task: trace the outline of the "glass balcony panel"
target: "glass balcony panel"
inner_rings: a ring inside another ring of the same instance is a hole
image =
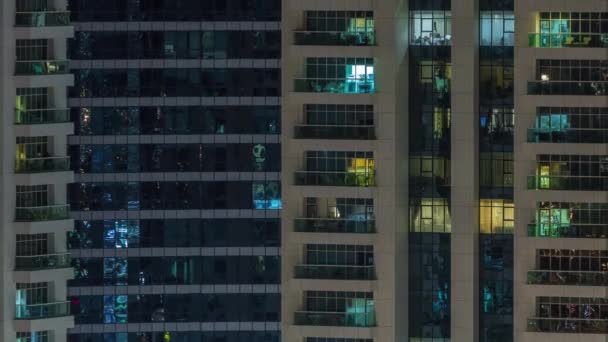
[[[375,220],[354,220],[336,219],[314,218],[299,218],[295,220],[295,231],[300,232],[336,233],[375,233]]]
[[[54,172],[58,172],[69,171],[69,157],[44,157],[42,158],[37,158],[17,159],[15,166],[15,173],[35,173]]]
[[[374,32],[360,32],[316,31],[296,31],[294,35],[294,41],[295,45],[314,45],[337,46],[370,46],[375,45],[375,36]]]
[[[528,176],[527,181],[527,188],[531,190],[562,190],[585,191],[608,191],[608,177],[596,177],[590,176],[586,177],[578,176]]]
[[[43,319],[48,318],[70,316],[70,302],[66,302],[46,303],[42,304],[22,305],[16,305],[15,318],[18,320],[22,320]]]
[[[41,255],[29,256],[17,256],[16,259],[16,267],[15,265],[17,271],[29,271],[33,270],[54,269],[67,268],[71,267],[70,263],[71,261],[69,253],[64,253],[60,254]]]
[[[535,128],[531,129],[528,129],[528,142],[535,143],[608,143],[608,130],[598,129],[564,129],[558,130],[547,128]]]
[[[17,61],[15,65],[15,75],[46,75],[65,74],[69,74],[69,62],[66,60],[47,60],[45,61],[41,60],[36,61]]]
[[[70,26],[70,11],[46,11],[44,12],[17,12],[15,19],[15,26],[20,27],[40,27],[63,26]]]
[[[17,207],[15,214],[15,220],[18,222],[32,222],[43,221],[64,220],[69,219],[69,205],[55,205],[53,206],[23,207]]]
[[[371,327],[376,326],[376,318],[374,312],[362,313],[338,312],[321,312],[301,311],[295,313],[294,321],[295,325],[326,326],[336,326],[359,327]]]
[[[528,236],[533,237],[567,238],[608,238],[608,225],[602,224],[580,224],[558,225],[552,225],[532,223],[528,225]]]
[[[331,126],[325,125],[301,125],[295,127],[295,137],[299,139],[341,139],[364,140],[370,140],[375,139],[374,129],[374,125],[350,125],[352,126],[340,125]]]
[[[572,95],[595,96],[604,96],[608,95],[608,81],[528,81],[527,94],[530,95]]]
[[[331,186],[343,186],[366,187],[375,186],[375,180],[374,173],[337,172],[327,171],[298,171],[295,175],[295,185],[308,185]]]
[[[45,109],[23,110],[19,110],[15,109],[15,124],[23,125],[44,124],[63,123],[70,122],[70,116],[69,109]]]
[[[566,333],[578,333],[601,334],[608,334],[608,320],[603,319],[566,318],[554,318],[536,317],[527,319],[527,331],[532,332]]]
[[[608,47],[608,34],[592,33],[528,33],[528,41],[529,47],[546,48],[560,48],[564,47],[587,48],[604,48]]]
[[[375,93],[375,83],[373,79],[367,78],[330,79],[321,79],[308,78],[304,79],[295,79],[294,84],[294,92],[328,93],[351,94],[371,93]]]
[[[374,280],[376,279],[374,266],[335,265],[297,265],[295,269],[295,278],[304,279],[323,279],[346,280]]]
[[[535,270],[528,272],[527,283],[535,285],[566,285],[589,286],[608,286],[608,272],[576,271],[567,271]]]

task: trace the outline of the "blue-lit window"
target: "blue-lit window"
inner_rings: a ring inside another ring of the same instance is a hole
[[[104,221],[104,248],[123,248],[136,247],[139,241],[139,225],[137,221],[115,220],[117,221]]]
[[[482,11],[480,14],[480,37],[481,35],[480,44],[482,46],[514,46],[514,16],[513,12],[503,11]]]
[[[128,263],[126,258],[106,258],[103,265],[104,279],[104,285],[127,285],[128,279]]]
[[[252,182],[252,193],[254,209],[281,209],[282,207],[281,193],[280,186],[280,182],[272,181],[268,182]]]
[[[104,323],[128,323],[128,296],[124,295],[118,296],[103,296],[104,306]]]

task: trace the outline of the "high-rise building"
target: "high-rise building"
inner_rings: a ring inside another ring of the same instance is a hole
[[[605,340],[608,333],[607,260],[608,190],[607,112],[608,108],[608,4],[605,0],[560,2],[516,0],[303,1],[287,0],[283,1],[282,34],[283,111],[282,320],[284,341],[325,342],[357,342],[536,341]]]
[[[68,342],[264,341],[279,342],[280,332],[280,90],[280,0],[177,1],[173,0],[69,0],[75,35],[69,46],[70,67],[75,79],[68,101],[76,133],[68,139],[70,162],[76,176],[68,191],[75,227],[68,240],[75,272],[68,291],[76,326],[69,331]]]
[[[47,342],[451,342],[606,341],[608,327],[608,0],[104,0],[7,0],[0,3],[2,116],[1,205],[0,341]]]
[[[516,1],[515,107],[515,252],[514,313],[515,341],[606,341],[608,331],[608,200],[608,1],[580,1],[553,3]]]
[[[73,81],[66,59],[67,40],[73,36],[65,1],[6,0],[0,2],[0,44],[2,51],[0,58],[0,101],[1,107],[0,128],[0,218],[0,290],[0,341],[65,341],[68,329],[75,325],[67,298],[67,282],[73,275],[66,243],[66,233],[73,228],[73,221],[69,217],[66,186],[73,181],[73,174],[69,168],[66,146],[68,135],[72,133],[73,126],[69,121],[66,92]]]

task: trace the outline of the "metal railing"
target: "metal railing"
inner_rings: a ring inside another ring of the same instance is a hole
[[[70,302],[67,301],[63,302],[59,302],[38,304],[24,305],[16,305],[15,318],[18,320],[22,320],[43,319],[48,318],[70,316]]]
[[[353,94],[375,93],[375,83],[373,78],[338,78],[334,79],[320,78],[298,78],[294,80],[294,92],[301,92],[326,93]]]
[[[295,278],[304,279],[323,279],[346,280],[376,280],[375,270],[375,266],[338,265],[308,265],[295,265]]]
[[[32,256],[17,256],[16,259],[15,267],[17,271],[30,271],[35,270],[54,269],[67,268],[71,267],[71,261],[69,253],[63,253],[59,254],[36,255]]]
[[[527,85],[527,95],[578,95],[601,96],[608,96],[608,81],[529,81]]]
[[[375,139],[374,125],[297,125],[294,129],[294,137],[300,139],[341,139],[364,140],[370,140]]]
[[[354,313],[346,312],[325,312],[303,311],[296,311],[294,314],[294,324],[297,325],[322,326],[334,326],[357,327],[372,327],[376,326],[376,317],[375,312]]]
[[[294,31],[294,41],[295,45],[313,45],[336,46],[370,46],[375,45],[375,32],[356,32],[334,31]]]
[[[527,323],[527,331],[532,332],[572,333],[608,334],[608,320],[604,319],[580,318],[556,318],[534,317],[532,318],[528,318]]]
[[[35,12],[16,12],[15,21],[15,26],[20,27],[40,27],[63,26],[70,26],[70,11],[37,11]]]
[[[528,33],[528,43],[529,47],[550,48],[572,47],[581,48],[604,48],[608,47],[608,34],[592,33]]]
[[[527,188],[531,190],[570,190],[577,191],[575,190],[584,191],[608,191],[608,177],[596,176],[538,176],[528,176],[527,181]]]
[[[15,211],[15,220],[18,222],[34,222],[43,221],[64,220],[69,219],[69,205],[53,205],[51,206],[23,207],[17,207]]]
[[[533,237],[543,237],[566,238],[608,238],[608,224],[594,224],[570,223],[566,225],[554,224],[542,224],[532,223],[528,225],[528,236]]]
[[[22,125],[42,124],[65,123],[70,121],[70,115],[69,109],[35,109],[23,110],[15,109],[15,124]]]
[[[69,171],[69,157],[43,157],[37,158],[16,159],[15,164],[15,173],[35,173],[54,172],[58,172]]]
[[[596,271],[568,271],[546,270],[533,270],[528,272],[527,277],[527,284],[548,285],[570,285],[593,286],[608,286],[608,272]]]
[[[528,130],[528,142],[539,143],[608,143],[608,129],[590,129],[570,128],[557,130],[549,128],[533,128]]]
[[[375,186],[375,177],[373,172],[367,173],[344,172],[332,171],[295,171],[295,185],[308,185],[331,186],[343,186],[366,187]]]
[[[294,224],[296,232],[330,233],[360,233],[364,234],[369,233],[375,233],[375,220],[371,219],[367,220],[354,220],[344,219],[322,218],[296,218]]]
[[[28,76],[43,75],[69,74],[69,61],[65,60],[33,60],[31,61],[16,61],[15,66],[15,74]]]

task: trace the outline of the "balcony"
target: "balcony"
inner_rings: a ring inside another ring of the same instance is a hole
[[[22,207],[17,207],[15,213],[15,221],[20,222],[35,222],[44,221],[65,220],[69,219],[69,205],[55,205],[53,206]]]
[[[15,74],[19,76],[27,76],[48,75],[69,74],[69,62],[66,60],[37,60],[33,61],[17,61],[15,65]]]
[[[295,79],[294,84],[294,92],[300,92],[325,93],[350,94],[356,94],[375,93],[375,83],[373,78],[356,78],[351,78],[332,79],[308,78]]]
[[[527,188],[530,190],[561,190],[584,191],[608,191],[608,177],[582,176],[528,176],[527,181]]]
[[[358,140],[371,140],[375,139],[374,125],[300,125],[295,127],[295,130],[294,134],[296,139],[335,139]]]
[[[608,143],[608,130],[600,129],[563,129],[559,130],[548,128],[535,128],[531,129],[528,129],[528,142],[533,143],[601,143],[603,144]]]
[[[528,43],[529,47],[544,48],[560,48],[564,47],[581,48],[608,48],[608,34],[590,33],[528,33]]]
[[[372,327],[376,326],[376,321],[375,312],[361,313],[339,312],[323,312],[301,311],[294,312],[294,324],[297,325],[320,326],[330,326],[353,327]]]
[[[572,95],[595,96],[608,96],[608,81],[529,81],[527,87],[527,95]]]
[[[62,172],[69,171],[69,157],[41,157],[43,158],[38,158],[16,159],[15,166],[15,173],[37,173],[58,172]]]
[[[333,46],[371,46],[375,45],[375,36],[374,32],[361,32],[327,31],[294,31],[294,41],[295,45],[310,45]]]
[[[527,319],[527,331],[532,332],[564,333],[577,333],[600,334],[608,334],[608,320],[604,319],[570,318],[555,318],[535,317]]]
[[[375,186],[375,180],[374,173],[364,173],[324,171],[297,171],[295,174],[295,185],[338,186],[368,187]]]
[[[532,223],[528,225],[528,236],[533,237],[567,238],[608,238],[608,225],[604,224],[576,224],[572,223],[563,225],[555,224],[556,225],[548,224],[540,224]]]
[[[70,11],[37,11],[35,12],[17,12],[15,19],[15,27],[41,27],[64,26],[70,26]]]
[[[65,123],[70,122],[70,116],[69,109],[43,109],[21,110],[15,109],[15,124],[20,125],[50,124],[61,123]]]
[[[67,268],[71,268],[71,261],[69,253],[64,253],[60,254],[39,255],[31,256],[16,256],[16,265],[15,267],[17,271],[26,271],[45,270]]]
[[[534,285],[565,285],[588,286],[608,286],[608,272],[580,271],[563,271],[541,270],[536,270],[532,271],[529,271],[527,277],[527,283]]]
[[[26,320],[43,319],[59,317],[63,317],[70,316],[70,302],[66,302],[46,303],[42,304],[20,305],[16,305],[15,320]]]
[[[343,219],[321,218],[295,218],[295,231],[298,232],[323,233],[351,233],[364,234],[375,233],[375,220],[372,219],[368,220],[353,220]]]
[[[297,265],[295,268],[295,278],[302,279],[321,279],[344,280],[375,280],[375,266],[338,265]]]

